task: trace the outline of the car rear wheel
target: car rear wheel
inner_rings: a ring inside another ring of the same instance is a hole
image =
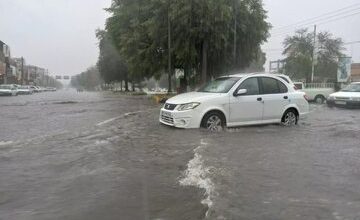
[[[320,95],[319,95],[315,97],[315,102],[318,104],[323,104],[325,101],[325,97],[324,97]]]
[[[206,114],[202,121],[201,126],[201,127],[206,129],[212,132],[218,132],[224,130],[225,126],[225,119],[223,115],[217,112],[211,112],[207,114]]]
[[[286,111],[283,116],[281,121],[282,123],[282,125],[287,126],[292,126],[297,124],[298,122],[298,116],[297,112],[293,109],[290,109]]]

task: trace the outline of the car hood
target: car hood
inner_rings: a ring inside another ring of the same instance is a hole
[[[220,97],[226,95],[223,93],[213,93],[195,92],[189,92],[191,93],[186,93],[175,96],[167,100],[167,103],[174,104],[184,104],[194,102],[201,102],[214,98]]]
[[[13,90],[4,89],[0,89],[0,92],[11,92]]]
[[[332,97],[342,97],[346,98],[353,97],[360,98],[360,92],[345,92],[339,91],[341,92],[337,92],[330,95]]]

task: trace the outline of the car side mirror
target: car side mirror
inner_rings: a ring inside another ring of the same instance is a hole
[[[235,97],[239,96],[244,95],[247,93],[247,89],[241,89],[237,91],[234,95]]]

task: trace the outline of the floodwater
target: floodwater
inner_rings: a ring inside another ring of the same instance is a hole
[[[78,93],[71,91],[61,91],[53,93],[43,93],[30,96],[0,97],[0,219],[8,220],[75,219],[137,219],[153,220],[242,219],[335,219],[360,219],[360,111],[332,108],[323,105],[311,105],[312,113],[297,126],[289,128],[273,125],[236,128],[215,134],[200,130],[184,130],[169,128],[158,123],[159,107],[145,97],[131,97],[105,93]]]

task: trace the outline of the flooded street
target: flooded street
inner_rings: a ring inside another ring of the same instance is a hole
[[[312,105],[310,115],[297,126],[289,128],[276,125],[237,128],[214,134],[199,130],[181,130],[159,125],[158,118],[160,106],[154,104],[146,96],[133,97],[102,93],[78,93],[71,91],[60,91],[53,93],[43,93],[30,96],[0,97],[0,123],[2,127],[0,135],[0,219],[8,220],[77,219],[123,219],[165,220],[230,219],[300,219],[349,220],[360,219],[360,122],[359,111],[333,108],[322,105]]]

